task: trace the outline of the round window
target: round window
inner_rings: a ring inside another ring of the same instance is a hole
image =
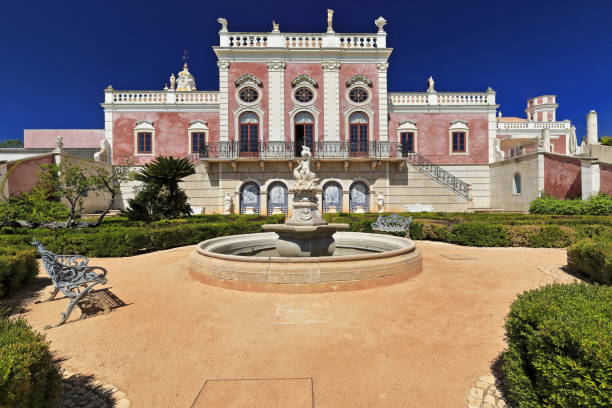
[[[254,102],[258,99],[259,95],[258,91],[255,88],[251,87],[245,87],[239,91],[239,97],[243,102],[250,103]]]
[[[314,97],[312,90],[306,87],[299,87],[295,92],[295,99],[299,102],[303,103],[307,103],[312,101]]]
[[[349,99],[353,102],[357,103],[361,103],[366,102],[369,96],[368,92],[365,88],[361,87],[356,87],[352,89],[351,89],[349,93]]]

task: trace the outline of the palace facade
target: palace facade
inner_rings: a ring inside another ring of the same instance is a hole
[[[291,198],[292,170],[298,162],[303,145],[310,148],[323,193],[320,201],[323,211],[465,211],[498,209],[522,211],[542,190],[563,198],[583,195],[584,164],[577,151],[575,128],[568,120],[556,121],[556,95],[544,95],[528,100],[525,118],[502,117],[493,89],[470,92],[437,92],[433,77],[422,92],[390,92],[387,77],[392,49],[387,46],[386,19],[375,19],[376,33],[342,34],[334,32],[331,16],[325,33],[283,33],[275,22],[270,32],[230,32],[226,19],[220,19],[219,45],[213,47],[218,66],[219,90],[201,91],[187,65],[159,91],[115,90],[111,85],[104,90],[104,129],[98,131],[25,131],[26,148],[42,147],[62,135],[64,149],[83,144],[100,147],[95,159],[121,165],[128,162],[140,166],[158,156],[190,157],[196,165],[197,172],[182,183],[196,212],[272,213],[287,212]],[[132,186],[125,186],[121,207],[133,193]]]

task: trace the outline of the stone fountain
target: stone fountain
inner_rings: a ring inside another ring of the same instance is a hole
[[[349,228],[349,224],[328,224],[322,217],[319,210],[317,195],[321,194],[322,190],[317,187],[319,180],[314,172],[310,170],[311,153],[309,147],[303,146],[301,154],[302,159],[293,172],[296,181],[291,191],[294,195],[292,217],[284,224],[267,224],[263,226],[263,230],[277,233],[276,249],[278,254],[283,257],[309,257],[332,256],[335,250],[335,242],[333,235],[338,231],[344,231]]]
[[[294,171],[295,181],[291,191],[294,195],[292,217],[284,224],[267,224],[262,227],[268,232],[220,237],[204,241],[198,244],[190,255],[189,272],[192,277],[206,284],[245,291],[299,293],[324,292],[363,289],[400,282],[419,274],[422,269],[422,256],[412,240],[395,236],[347,231],[348,224],[328,224],[321,216],[317,201],[321,191],[318,187],[319,179],[310,169],[311,152],[307,147],[303,147],[302,159]]]

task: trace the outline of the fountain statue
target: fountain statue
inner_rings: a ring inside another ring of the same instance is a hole
[[[335,242],[332,235],[338,231],[343,231],[349,228],[348,224],[329,224],[322,218],[319,209],[317,196],[323,191],[317,187],[319,180],[314,172],[310,171],[310,162],[312,155],[308,146],[302,146],[301,159],[299,164],[294,170],[295,183],[290,191],[294,194],[292,206],[293,210],[291,218],[284,224],[267,224],[263,226],[264,230],[278,233],[279,237],[276,244],[277,251],[280,256],[291,257],[308,257],[329,256],[333,255],[335,248]]]

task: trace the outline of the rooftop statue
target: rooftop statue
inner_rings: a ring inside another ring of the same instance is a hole
[[[436,92],[435,89],[435,82],[432,76],[430,76],[427,81],[428,85],[428,87],[427,92],[431,93]]]
[[[327,9],[327,33],[334,33],[333,26],[333,18],[334,10],[330,9]]]
[[[228,23],[227,19],[219,17],[217,20],[218,23],[221,24],[221,32],[227,32],[228,30],[227,25],[228,27]]]
[[[273,27],[272,32],[280,32],[279,25],[279,24],[274,21],[272,21],[272,25]]]

